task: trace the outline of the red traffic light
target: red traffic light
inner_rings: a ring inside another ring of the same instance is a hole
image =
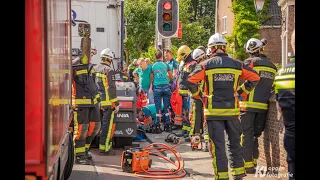
[[[165,13],[163,14],[163,18],[165,21],[169,21],[173,18],[171,18],[171,14],[167,13]]]
[[[171,2],[166,2],[164,3],[163,4],[163,8],[166,10],[170,10],[172,7]]]

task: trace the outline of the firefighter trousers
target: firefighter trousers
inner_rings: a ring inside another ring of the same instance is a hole
[[[102,112],[102,119],[101,132],[99,142],[99,150],[104,151],[108,151],[111,149],[112,145],[112,140],[114,133],[115,129],[114,112],[112,107],[110,106],[104,106]]]
[[[244,162],[242,156],[242,148],[240,144],[241,129],[241,125],[239,120],[233,119],[235,120],[207,120],[207,123],[210,141],[210,151],[212,155],[213,159],[214,176],[216,180],[225,179],[229,179],[228,170],[228,160],[226,152],[226,144],[225,131],[228,138],[227,148],[228,146],[228,154],[230,158],[230,162],[231,172],[234,177],[238,178],[246,176],[244,166]]]
[[[94,138],[98,133],[100,131],[101,125],[100,114],[98,104],[93,107],[80,107],[76,110],[74,110],[74,134],[75,148],[75,152],[76,156],[78,156],[85,155],[88,150],[89,150],[91,143]]]
[[[187,103],[191,103],[188,100],[188,95],[182,95],[182,111],[183,125],[182,130],[187,131],[189,133],[191,129],[190,127],[189,114],[189,104]]]
[[[242,129],[243,133],[242,137],[243,157],[243,158],[245,162],[245,168],[247,169],[251,169],[255,167],[257,163],[257,159],[259,158],[259,153],[258,146],[259,148],[258,139],[264,130],[267,116],[267,113],[256,112],[246,111],[241,111],[240,116]]]
[[[295,111],[291,110],[282,109],[283,120],[285,128],[284,139],[284,147],[287,153],[287,159],[289,176],[289,180],[294,180],[295,178]]]
[[[168,111],[170,104],[171,91],[169,85],[167,84],[162,84],[164,85],[159,85],[153,86],[154,96],[154,101],[156,108],[156,113],[157,113],[156,117],[157,117],[154,123],[154,125],[160,125],[162,110],[162,100],[163,102],[163,111],[165,115],[165,117],[163,118],[165,122],[165,124],[169,125],[170,124],[170,120]]]
[[[190,126],[191,126],[190,135],[199,134],[205,133],[204,132],[204,123],[203,108],[203,104],[201,100],[200,99],[196,99],[192,98],[190,100],[189,116]]]

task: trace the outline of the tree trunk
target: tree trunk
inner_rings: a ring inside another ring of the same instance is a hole
[[[126,63],[127,67],[129,64],[129,54],[130,56],[129,52],[125,46],[124,49],[125,54],[126,58],[125,56],[126,60],[125,59]]]

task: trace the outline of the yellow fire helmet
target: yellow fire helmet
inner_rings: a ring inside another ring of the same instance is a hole
[[[183,45],[178,49],[177,56],[177,60],[178,62],[183,61],[184,61],[191,52],[191,50],[187,45]]]

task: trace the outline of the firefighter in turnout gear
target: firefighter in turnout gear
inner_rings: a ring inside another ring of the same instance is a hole
[[[271,94],[275,76],[277,69],[275,65],[263,54],[262,55],[264,47],[267,43],[265,39],[261,40],[254,38],[250,38],[246,44],[245,50],[251,56],[244,61],[244,65],[248,66],[256,71],[260,75],[260,80],[256,87],[250,93],[245,91],[240,102],[240,118],[243,131],[242,141],[243,151],[243,158],[245,162],[246,173],[255,173],[255,168],[257,164],[257,160],[259,156],[258,146],[258,139],[261,135],[264,130],[265,124],[267,117],[268,104],[269,100]]]
[[[189,91],[186,84],[187,80],[189,74],[194,70],[197,63],[193,58],[192,60],[191,50],[188,46],[184,45],[178,49],[177,55],[177,59],[179,62],[184,61],[184,64],[181,69],[179,73],[178,83],[179,93],[182,97],[182,108],[183,128],[182,126],[183,133],[185,138],[189,137],[189,133],[191,129],[189,119],[189,111],[188,107],[189,107],[188,101],[189,95]]]
[[[238,96],[246,92],[250,92],[257,84],[260,78],[258,74],[253,70],[246,66],[244,66],[242,62],[230,58],[225,52],[227,43],[224,37],[221,34],[217,33],[210,37],[208,45],[212,52],[212,57],[197,65],[195,70],[189,75],[187,85],[194,98],[198,98],[205,97],[204,106],[204,116],[207,123],[210,140],[210,148],[213,158],[213,163],[215,179],[229,179],[228,170],[228,161],[225,148],[225,139],[224,130],[228,136],[229,144],[228,142],[231,172],[235,179],[242,179],[242,177],[246,176],[242,154],[242,148],[240,144],[241,126],[239,118],[240,110],[238,100]],[[198,86],[198,82],[204,81],[204,90],[202,93]],[[246,80],[244,84],[239,87],[239,80]]]
[[[101,125],[100,121],[99,102],[99,96],[95,82],[95,72],[93,68],[93,64],[89,64],[89,58],[84,59],[83,57],[80,63],[81,64],[73,65],[73,71],[72,94],[72,103],[74,111],[74,130],[75,150],[76,158],[75,163],[80,164],[90,164],[92,157],[89,152],[90,145],[95,136],[97,135],[100,130]]]
[[[209,138],[207,129],[206,124],[204,121],[203,108],[203,103],[201,99],[197,99],[192,97],[191,98],[190,102],[189,117],[191,128],[190,132],[191,138],[191,142],[193,142],[193,138],[195,138],[199,136],[199,135],[203,135],[204,142],[205,146],[201,146],[203,151],[208,152]],[[198,64],[204,61],[206,58],[205,48],[202,46],[200,46],[192,52],[192,57]],[[203,81],[202,81],[198,83],[199,85],[200,90],[203,91]]]
[[[119,104],[118,99],[116,95],[115,72],[110,66],[114,57],[114,53],[108,48],[102,50],[100,54],[101,63],[95,67],[96,75],[96,81],[101,99],[100,105],[103,116],[102,119],[102,123],[99,144],[100,155],[115,155],[115,151],[112,148],[112,138],[114,134],[115,126],[114,116],[119,110]]]
[[[278,72],[275,79],[275,90],[276,98],[278,102],[278,110],[281,111],[283,118],[283,122],[285,127],[284,140],[284,147],[287,153],[287,159],[289,176],[289,180],[295,180],[295,58],[294,56],[290,58],[290,62],[281,69]],[[291,38],[291,44],[294,53],[295,51],[295,31],[294,29]]]

